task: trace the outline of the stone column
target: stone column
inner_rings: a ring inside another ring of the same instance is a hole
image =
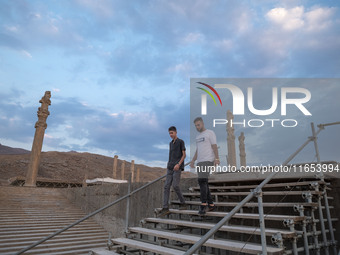
[[[134,177],[135,173],[134,174],[135,170],[134,161],[133,159],[131,162],[131,180],[132,184],[134,181]]]
[[[137,168],[136,181],[136,182],[140,182],[140,168]]]
[[[228,165],[237,167],[236,166],[236,153],[235,142],[234,127],[231,126],[231,120],[235,119],[231,111],[229,109],[227,112],[227,121],[228,119],[227,128],[227,146],[228,150],[227,161]]]
[[[87,187],[87,182],[86,184],[87,177],[88,179],[87,172],[84,177],[84,178],[83,182],[82,187]]]
[[[239,142],[240,158],[240,166],[246,167],[246,160],[245,145],[244,141],[245,139],[244,132],[241,132],[241,134],[238,138]]]
[[[123,160],[121,166],[121,179],[124,180],[125,180],[125,160]]]
[[[113,167],[113,179],[117,179],[117,170],[118,156],[116,155],[114,156]]]
[[[41,103],[41,107],[39,107],[37,112],[38,120],[35,124],[36,129],[30,156],[30,160],[26,177],[25,186],[29,186],[34,187],[36,186],[36,181],[38,173],[38,170],[40,162],[40,158],[45,130],[47,127],[46,120],[49,114],[48,107],[51,103],[50,99],[51,97],[51,92],[46,90],[45,94],[39,102]]]

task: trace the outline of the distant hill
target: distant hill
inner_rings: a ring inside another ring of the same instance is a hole
[[[86,175],[88,179],[109,177],[113,177],[113,157],[109,157],[101,155],[84,152],[85,153],[79,153],[74,151],[68,152],[60,152],[50,151],[41,153],[41,162],[39,168],[38,177],[47,178],[53,180],[64,180],[78,182],[82,182]],[[12,177],[21,176],[25,177],[27,172],[30,156],[28,151],[21,149],[16,149],[1,145],[1,150],[8,153],[0,153],[0,185],[7,183],[7,180]],[[135,170],[140,168],[140,181],[145,182],[150,181],[166,173],[166,169],[157,167],[151,167],[135,163]],[[118,159],[117,175],[117,179],[127,179],[130,173],[131,166],[131,162],[124,161],[125,167],[124,175],[122,172],[122,164],[124,160]],[[191,176],[191,173],[185,172],[181,175],[185,178]]]
[[[24,149],[18,148],[14,148],[0,144],[0,155],[13,155],[28,154],[31,152],[29,151]]]

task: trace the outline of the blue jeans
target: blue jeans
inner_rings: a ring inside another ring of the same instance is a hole
[[[167,174],[164,188],[163,207],[164,208],[168,208],[169,206],[170,188],[172,184],[173,188],[177,195],[181,203],[185,203],[185,201],[180,189],[179,185],[180,181],[181,174],[181,170],[176,171],[168,169],[167,170]]]

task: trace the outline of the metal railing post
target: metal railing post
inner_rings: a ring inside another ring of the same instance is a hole
[[[330,212],[328,200],[326,189],[324,189],[323,192],[325,203],[325,207],[326,213],[329,229],[329,231],[331,239],[331,245],[333,248],[333,254],[337,254],[336,244],[334,235],[333,226],[332,224]],[[311,126],[313,134],[315,151],[316,151],[317,162],[321,167],[321,162],[319,152],[317,141],[317,137],[316,137],[314,124],[312,121]],[[324,178],[323,171],[321,171],[319,176],[322,181],[324,181]],[[330,123],[333,125],[338,124],[336,123]]]
[[[305,219],[302,222],[302,228],[304,244],[304,250],[306,255],[308,255],[310,254],[309,247],[308,239],[307,224]],[[304,206],[302,205],[295,205],[294,208],[299,214],[300,216],[305,218],[304,209]]]
[[[126,210],[126,216],[125,229],[125,233],[128,233],[129,231],[128,229],[129,225],[129,221],[130,205],[130,195],[127,199]],[[132,177],[130,173],[128,181],[128,194],[132,193],[131,192],[131,181]]]
[[[324,196],[325,204],[327,219],[329,226],[329,230],[331,238],[331,245],[333,248],[333,254],[337,254],[336,242],[335,239],[333,227],[332,223],[332,219],[331,218],[329,206],[327,193],[326,192],[326,188],[324,191]]]
[[[266,246],[267,248],[266,239],[265,226],[264,215],[262,194],[262,190],[260,189],[256,190],[255,189],[255,194],[257,197],[258,201],[259,219],[260,226],[261,232],[261,238],[262,250],[262,254],[260,255],[267,255],[267,251]]]
[[[317,141],[317,135],[315,131],[314,123],[312,121],[311,125],[312,133],[313,137],[312,137],[314,142],[314,146],[316,154],[317,162],[319,164],[321,163],[319,151]],[[324,181],[324,175],[322,171],[320,171],[320,174],[319,172],[318,176],[322,181]]]

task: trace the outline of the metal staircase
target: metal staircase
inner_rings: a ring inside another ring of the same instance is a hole
[[[336,246],[331,239],[329,228],[324,230],[328,241],[324,242],[321,224],[328,226],[324,203],[325,192],[330,189],[329,184],[324,181],[318,181],[314,179],[292,180],[273,180],[262,188],[265,226],[265,234],[267,243],[266,250],[267,254],[333,254],[333,246]],[[241,182],[236,185],[227,181],[219,180],[211,181],[210,182],[212,194],[215,198],[215,211],[206,213],[203,217],[198,215],[199,198],[198,187],[191,187],[188,192],[183,194],[188,200],[189,210],[170,209],[170,214],[162,218],[156,216],[159,208],[155,210],[155,216],[143,219],[139,227],[130,227],[124,238],[112,238],[111,250],[115,254],[182,254],[186,251],[195,243],[237,204],[250,190],[258,185],[258,181],[247,181]],[[200,250],[201,254],[262,254],[261,231],[259,224],[258,202],[254,199],[244,205],[239,212],[234,215],[228,223],[224,225],[210,238],[204,244]],[[93,250],[93,254],[111,254],[106,250]],[[172,201],[173,208],[177,207],[180,201]],[[323,201],[321,205],[322,217],[320,217],[319,200]],[[330,205],[331,215],[335,215],[334,208]],[[332,223],[339,219],[331,218]],[[332,198],[328,197],[331,203]]]

